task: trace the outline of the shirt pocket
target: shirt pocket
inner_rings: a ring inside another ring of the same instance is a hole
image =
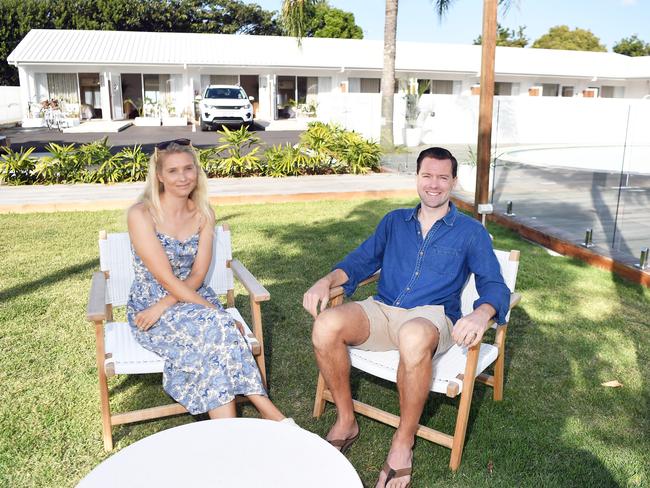
[[[460,251],[454,248],[439,246],[431,246],[427,252],[428,256],[427,260],[432,270],[437,273],[444,275],[457,275],[461,266],[462,258]]]

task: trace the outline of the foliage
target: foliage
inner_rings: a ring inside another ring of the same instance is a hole
[[[314,174],[349,173],[360,174],[378,170],[381,156],[378,144],[366,140],[358,133],[344,130],[341,126],[313,121],[302,135],[299,145],[272,146],[262,154],[260,138],[245,126],[235,131],[226,127],[219,131],[220,142],[218,146],[197,149],[200,165],[208,177],[233,177],[266,175],[275,177]],[[107,138],[76,146],[51,143],[45,146],[50,155],[37,159],[32,157],[33,148],[16,151],[4,147],[0,156],[0,184],[17,185],[38,183],[47,184],[84,182],[89,183],[109,183],[145,181],[148,170],[149,155],[143,151],[142,146],[125,147],[115,154],[109,145]]]
[[[628,38],[623,38],[613,46],[612,50],[617,53],[633,57],[650,55],[650,43],[645,42],[636,35],[638,34],[634,34]]]
[[[543,35],[533,43],[532,48],[586,51],[593,51],[602,52],[606,51],[606,47],[600,43],[600,39],[589,30],[577,28],[571,31],[567,25],[560,25],[549,28],[549,32]]]
[[[497,32],[496,45],[498,46],[523,48],[527,46],[529,42],[529,40],[524,33],[526,26],[519,26],[517,30],[504,27],[497,23]],[[482,35],[479,35],[473,42],[474,45],[482,45]]]
[[[355,22],[354,14],[342,10],[331,6],[325,1],[320,1],[308,10],[308,19],[306,27],[306,37],[329,38],[358,39],[363,39],[363,30]]]
[[[84,166],[77,154],[74,144],[62,145],[51,142],[44,148],[51,154],[40,159],[35,166],[34,173],[38,182],[47,184],[62,183],[71,183],[84,181],[86,173]]]
[[[33,147],[25,149],[22,146],[19,151],[14,151],[3,145],[0,149],[5,153],[0,155],[0,184],[19,185],[33,183],[34,179],[33,172],[36,160],[30,156],[34,149]]]
[[[272,177],[297,176],[306,173],[308,169],[313,168],[312,158],[298,145],[293,146],[287,142],[285,146],[275,145],[265,151],[264,156],[266,163],[265,174]]]
[[[225,151],[226,156],[221,158],[217,164],[217,168],[221,176],[245,176],[258,173],[262,169],[261,161],[257,154],[260,146],[252,147],[260,142],[259,137],[249,131],[247,126],[243,125],[237,130],[230,130],[224,125],[219,133],[222,144],[216,148],[216,152],[220,154]]]
[[[142,151],[141,145],[135,145],[137,146],[123,148],[116,156],[119,160],[121,164],[121,181],[132,182],[145,180],[147,175],[149,163],[149,156]]]

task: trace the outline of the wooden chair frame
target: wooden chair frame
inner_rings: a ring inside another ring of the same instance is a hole
[[[484,373],[476,375],[480,349],[480,344],[468,349],[467,359],[464,372],[457,377],[463,384],[454,434],[450,435],[422,425],[417,426],[416,436],[451,449],[451,454],[449,466],[452,471],[456,471],[460,465],[470,410],[475,380],[483,383],[493,388],[493,401],[501,401],[503,397],[505,358],[505,343],[508,323],[496,326],[492,320],[487,327],[496,327],[494,346],[498,349],[498,355],[495,361],[492,375]],[[395,428],[399,427],[400,417],[357,400],[353,399],[354,411]],[[333,397],[324,380],[323,376],[319,373],[313,411],[313,416],[317,418],[323,414],[326,402],[334,403]],[[330,306],[337,306],[343,303],[344,297],[343,286],[330,289]],[[459,388],[457,383],[450,382],[445,395],[454,399],[458,394]],[[510,298],[510,311],[521,301],[521,295],[513,292]],[[359,286],[365,285],[377,281],[380,275],[378,271],[376,274],[361,282]],[[519,251],[510,251],[509,261],[519,261]]]
[[[113,447],[112,427],[118,425],[137,422],[185,413],[188,411],[181,405],[175,402],[164,405],[121,413],[111,413],[108,383],[108,378],[115,375],[115,371],[105,367],[105,360],[111,357],[105,353],[105,325],[113,320],[113,308],[111,303],[107,303],[107,281],[110,277],[110,271],[106,272],[98,271],[93,274],[86,314],[87,320],[95,324],[96,352],[96,362],[98,374],[102,421],[103,442],[105,451],[111,451]],[[226,264],[232,270],[234,278],[242,284],[249,296],[253,334],[248,333],[247,338],[260,371],[263,383],[267,386],[264,347],[263,327],[260,303],[270,300],[270,294],[245,267],[240,261],[233,259]],[[234,307],[235,296],[234,289],[228,289],[226,295],[227,308]],[[107,233],[100,230],[99,239],[107,239]],[[222,224],[224,231],[230,230],[227,224]],[[237,401],[246,401],[238,397]]]

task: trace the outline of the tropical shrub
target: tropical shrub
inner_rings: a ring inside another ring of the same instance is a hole
[[[9,148],[4,146],[0,148],[4,154],[0,155],[0,184],[18,185],[29,184],[33,183],[35,179],[33,173],[36,162],[36,160],[30,156],[34,149],[33,147],[27,148],[22,148],[18,151],[14,151]]]
[[[230,130],[226,126],[222,126],[222,130],[218,132],[220,136],[221,145],[216,148],[216,152],[220,155],[225,152],[225,157],[219,157],[217,165],[218,172],[222,176],[246,176],[260,173],[262,168],[261,160],[257,153],[260,148],[259,146],[253,147],[252,146],[260,143],[259,137],[249,131],[247,125],[242,125],[239,130]]]
[[[349,173],[360,174],[378,170],[382,151],[377,143],[365,140],[359,133],[345,130],[339,125],[312,121],[295,146],[288,144],[274,146],[261,153],[262,144],[259,137],[245,126],[237,130],[231,130],[224,126],[219,133],[219,145],[197,150],[200,165],[209,177],[233,177],[261,175],[276,177],[315,174]],[[18,185],[37,183],[47,184],[85,182],[107,183],[144,181],[147,175],[149,155],[143,151],[142,146],[124,147],[118,154],[113,154],[106,138],[78,146],[52,143],[45,146],[50,155],[37,159],[31,156],[33,148],[14,151],[8,148],[0,148],[0,184]]]
[[[293,146],[288,143],[284,146],[278,145],[270,148],[265,151],[264,156],[266,161],[265,174],[273,177],[296,176],[308,173],[310,169],[314,169],[314,163],[312,158],[299,146]]]

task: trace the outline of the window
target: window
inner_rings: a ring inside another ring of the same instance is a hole
[[[239,84],[239,75],[210,75],[210,85],[235,85]]]
[[[360,93],[380,93],[380,86],[381,78],[360,78]]]
[[[615,87],[613,86],[602,86],[600,90],[600,96],[603,98],[613,98],[616,96],[615,93]]]
[[[49,98],[68,103],[79,103],[78,97],[77,74],[69,73],[63,74],[47,73],[47,82]]]
[[[557,97],[559,93],[559,85],[557,84],[542,84],[542,96],[552,96]]]
[[[564,86],[562,87],[561,96],[564,97],[573,97],[574,95],[574,87],[572,86]]]
[[[235,89],[227,88],[209,88],[206,92],[204,98],[219,99],[245,99],[243,91],[239,88]]]
[[[431,80],[431,84],[430,93],[433,94],[440,94],[449,95],[453,94],[453,80]]]
[[[512,91],[513,85],[511,82],[495,82],[494,95],[503,96],[508,96],[512,95]]]
[[[154,104],[167,102],[165,101],[170,95],[170,85],[171,83],[169,74],[144,74],[143,77],[145,102]]]

